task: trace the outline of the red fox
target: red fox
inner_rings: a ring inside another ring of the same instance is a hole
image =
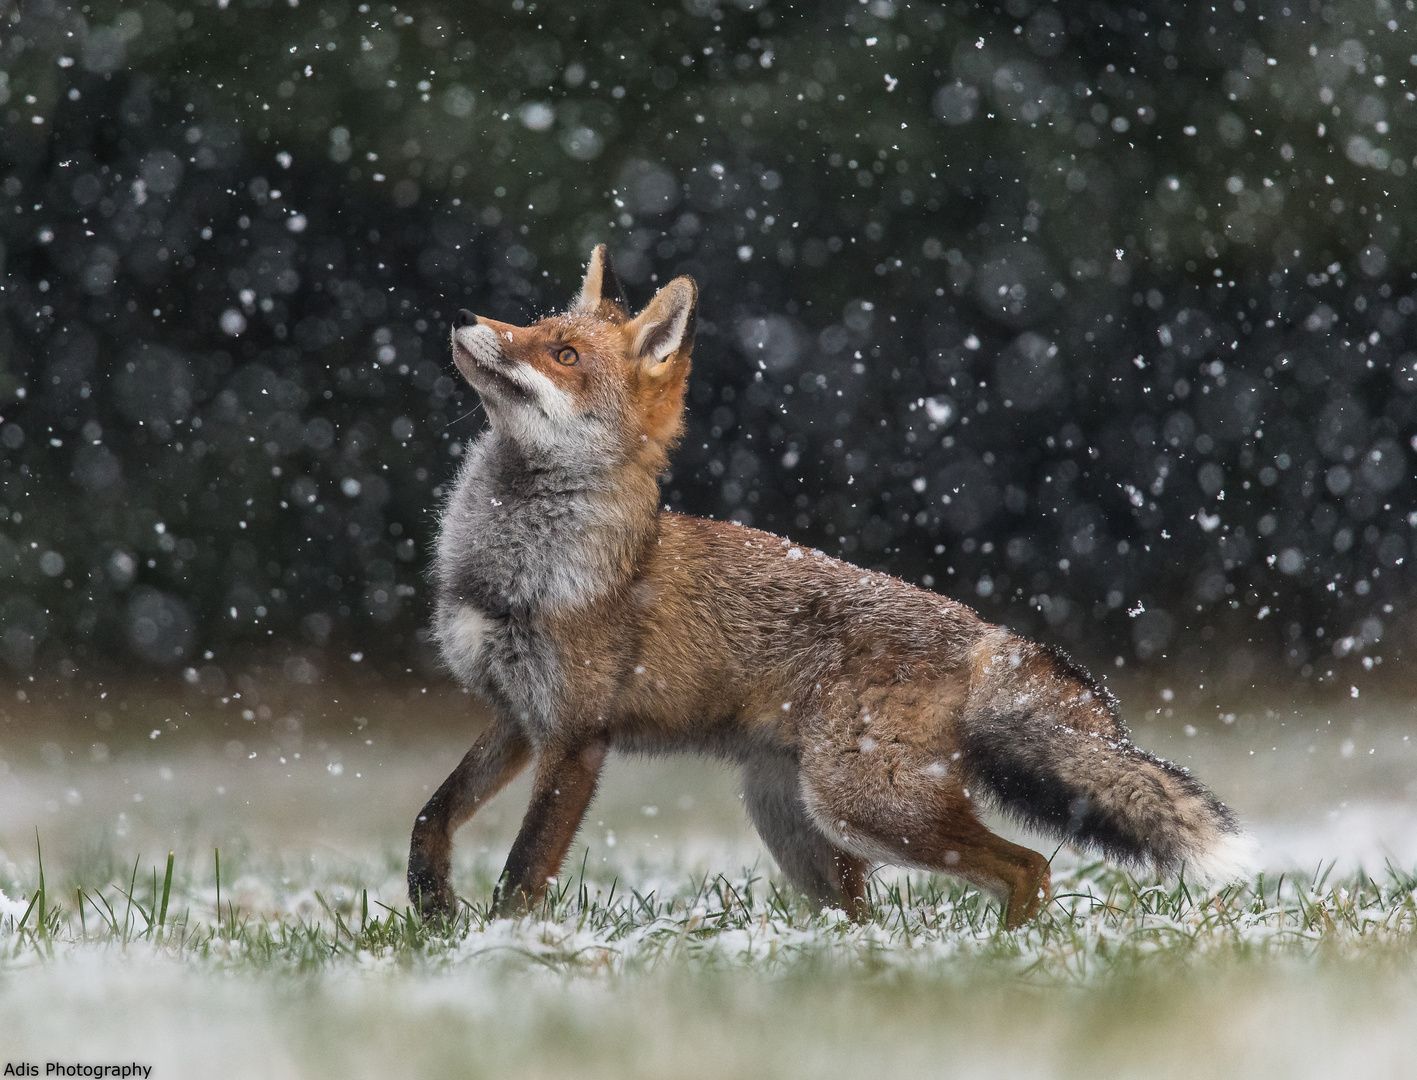
[[[451,852],[453,832],[529,763],[535,763],[532,799],[495,894],[495,910],[507,915],[536,902],[559,871],[595,790],[606,752],[698,752],[740,764],[747,812],[782,873],[810,899],[863,916],[870,865],[884,863],[954,874],[998,898],[1007,929],[1034,918],[1051,896],[1048,860],[989,831],[975,811],[983,803],[1049,833],[1130,863],[1218,877],[1239,871],[1249,844],[1231,811],[1185,771],[1132,746],[1111,694],[1060,651],[1016,637],[957,602],[754,529],[661,510],[659,480],[682,429],[698,291],[690,277],[674,278],[633,316],[603,246],[595,248],[573,308],[523,329],[461,311],[451,338],[455,363],[485,405],[489,427],[471,446],[442,520],[434,564],[436,641],[453,674],[490,704],[496,717],[421,811],[413,829],[408,874],[411,899],[425,917],[452,914]]]

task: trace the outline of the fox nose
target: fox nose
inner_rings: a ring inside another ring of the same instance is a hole
[[[478,318],[473,312],[465,308],[459,310],[457,314],[456,324],[459,328],[463,327],[474,326],[478,324]]]

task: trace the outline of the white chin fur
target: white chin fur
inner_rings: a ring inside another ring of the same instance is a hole
[[[533,395],[549,418],[562,422],[572,420],[575,415],[574,404],[570,396],[553,383],[551,379],[527,364],[518,364],[507,371],[508,376]]]
[[[1259,852],[1257,843],[1249,834],[1220,834],[1201,854],[1187,862],[1187,877],[1192,876],[1210,885],[1222,885],[1248,876],[1255,870]]]

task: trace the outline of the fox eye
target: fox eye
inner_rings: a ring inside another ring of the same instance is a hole
[[[572,347],[566,346],[560,349],[556,354],[556,360],[561,364],[565,366],[572,366],[578,363],[579,356],[577,350]]]

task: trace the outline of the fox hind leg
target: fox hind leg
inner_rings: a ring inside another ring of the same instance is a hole
[[[819,906],[841,904],[854,918],[861,919],[866,913],[866,885],[869,863],[833,845],[808,814],[802,799],[798,762],[786,755],[763,755],[750,760],[743,769],[744,800],[747,812],[769,853],[792,885]]]
[[[1005,929],[1015,929],[1035,918],[1051,897],[1051,876],[1047,860],[1037,852],[1004,839],[991,832],[970,813],[972,821],[967,827],[958,819],[950,830],[936,835],[933,842],[922,843],[930,868],[958,876],[999,897],[1003,903],[1002,922]]]
[[[980,821],[961,794],[957,803],[917,827],[907,819],[886,825],[857,816],[842,817],[844,842],[875,852],[883,861],[915,866],[961,878],[998,898],[1003,906],[1001,917],[1005,929],[1014,929],[1035,918],[1052,894],[1048,862],[1041,854],[995,835]]]
[[[1010,930],[1036,917],[1051,894],[1048,862],[1041,854],[994,835],[975,814],[971,800],[958,785],[930,782],[927,761],[913,762],[897,743],[895,761],[883,746],[878,748],[879,758],[864,752],[818,755],[808,764],[805,789],[811,813],[838,846],[857,855],[899,865],[913,866],[962,878],[997,897],[1003,904],[1002,922]]]
[[[411,900],[425,918],[453,915],[454,901],[450,878],[453,833],[487,800],[514,778],[530,759],[531,745],[515,726],[499,719],[487,728],[419,813],[412,832],[407,877]]]

